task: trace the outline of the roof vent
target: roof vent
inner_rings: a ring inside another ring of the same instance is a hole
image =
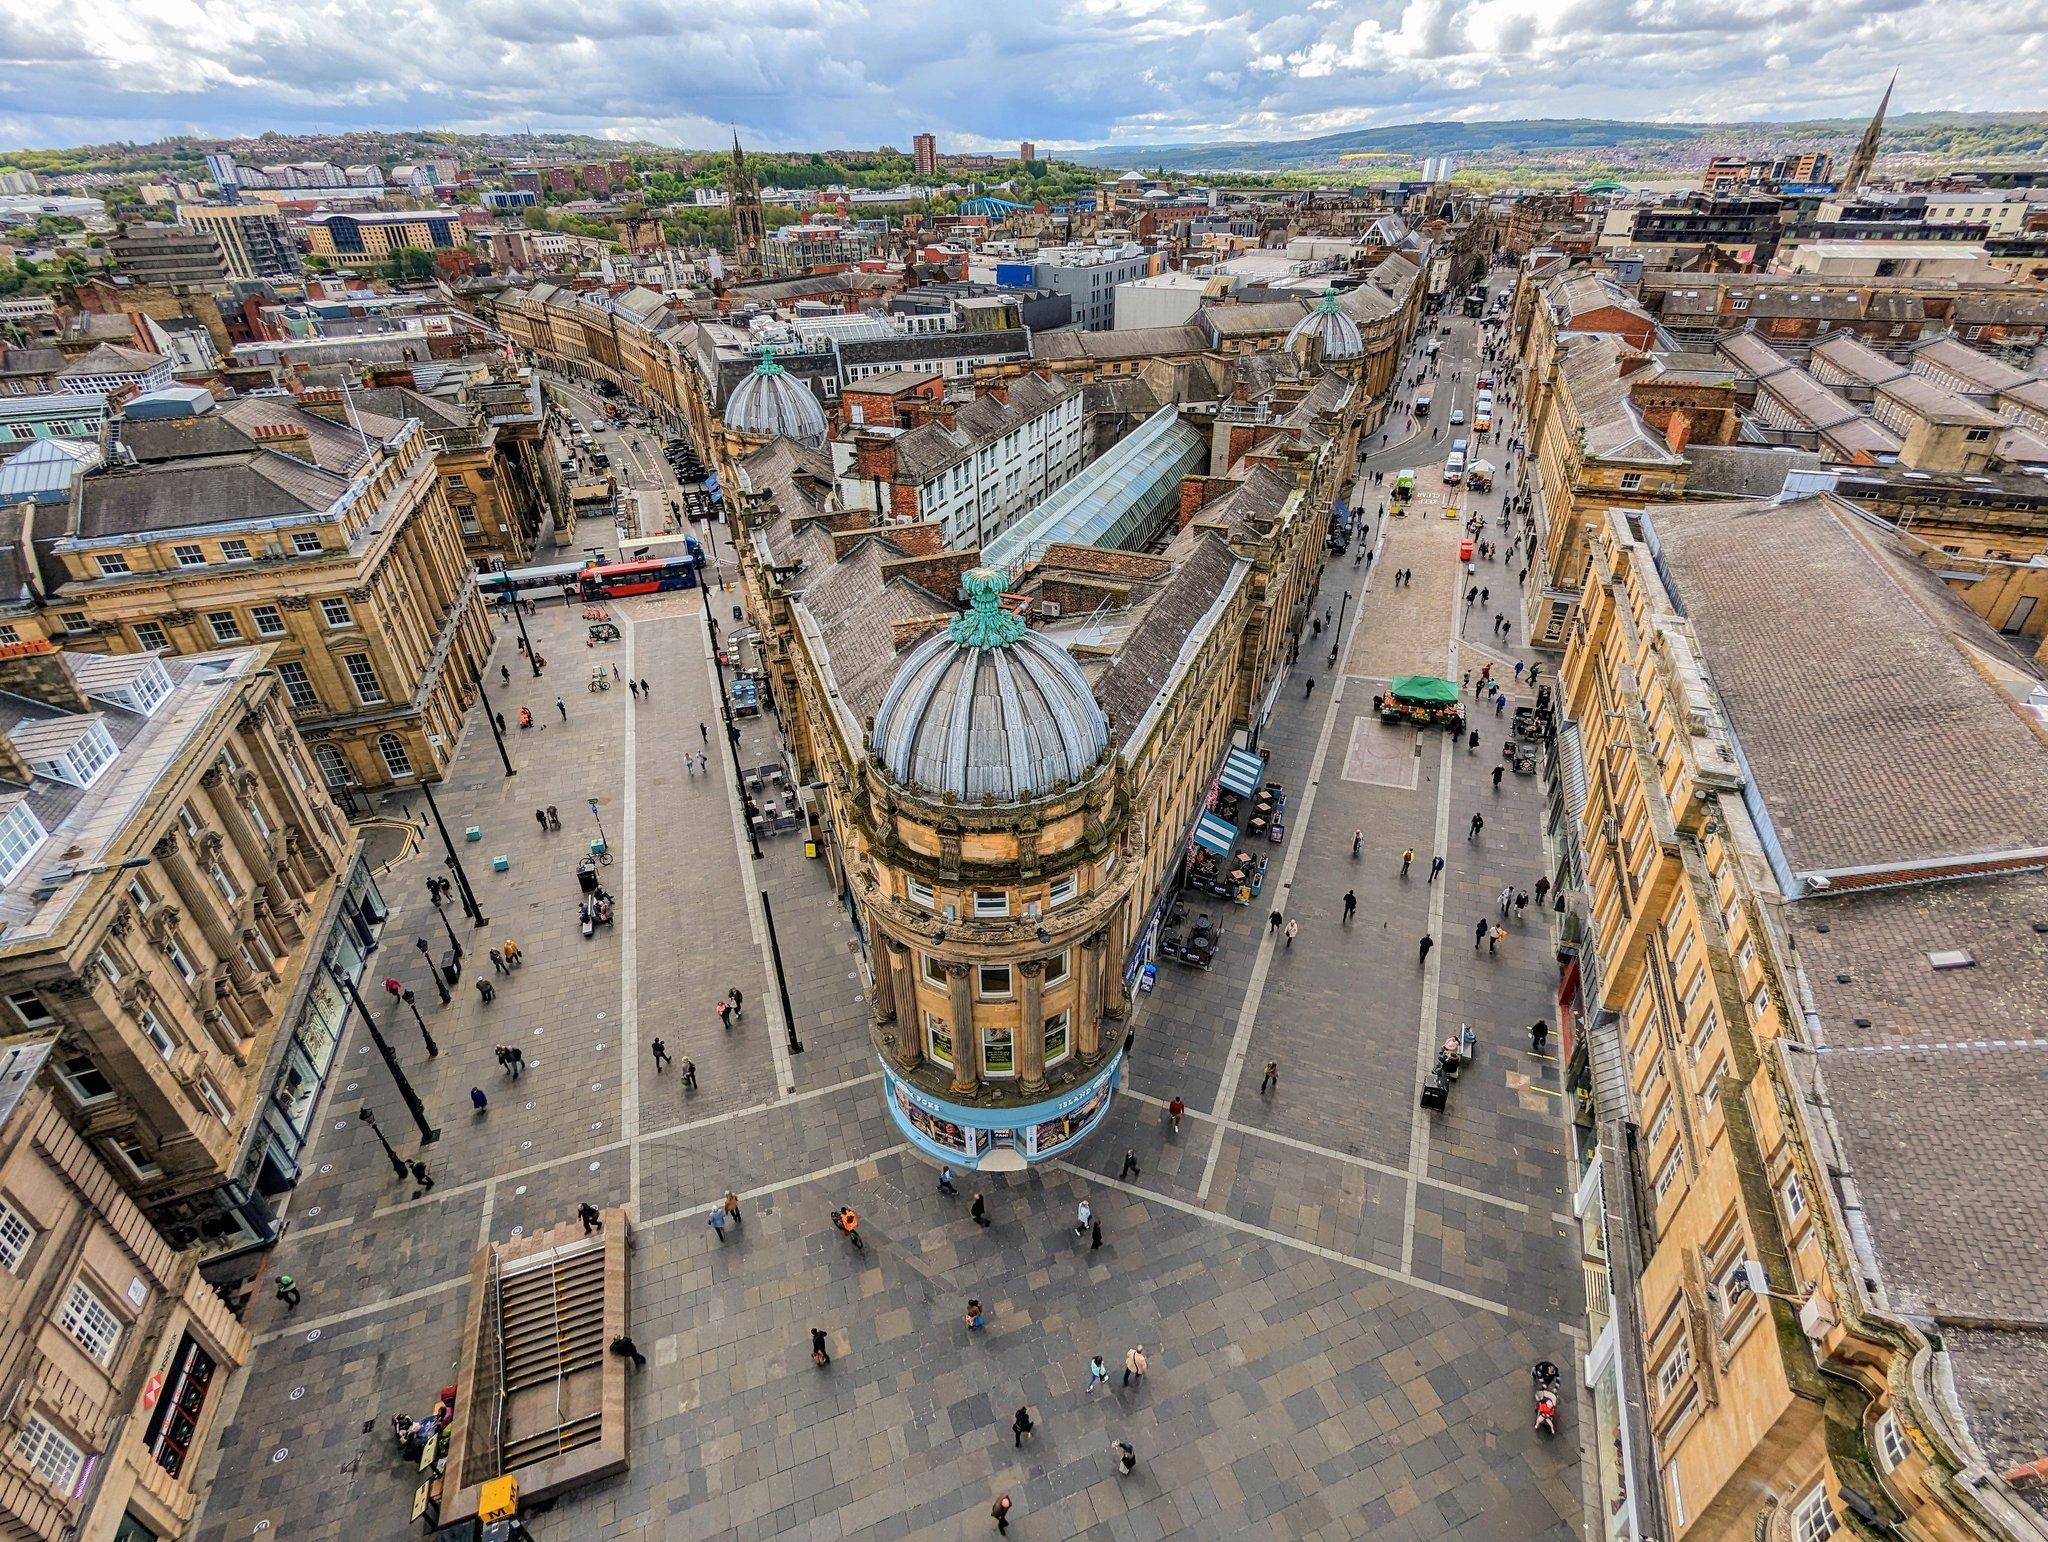
[[[1937,971],[1959,969],[1973,967],[1975,963],[1974,956],[1968,951],[1961,948],[1931,952],[1927,955],[1931,968]]]

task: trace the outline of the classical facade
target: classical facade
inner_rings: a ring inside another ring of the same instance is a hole
[[[10,1536],[52,1542],[74,1537],[126,1539],[183,1536],[194,1511],[200,1461],[215,1441],[226,1384],[249,1357],[250,1337],[199,1275],[196,1255],[171,1249],[125,1193],[116,1170],[79,1132],[43,1071],[58,1049],[46,1034],[0,1037],[0,1359],[9,1380],[8,1412],[0,1423],[0,1524]]]
[[[92,655],[24,642],[0,661],[6,707],[0,718],[0,901],[10,920],[0,942],[0,987],[11,1029],[54,1037],[47,1073],[59,1109],[171,1245],[224,1260],[274,1239],[268,1199],[293,1182],[312,1098],[333,1056],[331,1040],[311,1063],[292,1054],[280,1027],[310,998],[334,993],[324,973],[338,942],[358,969],[384,909],[356,862],[355,838],[326,790],[296,729],[268,646],[185,657]]]
[[[269,647],[290,715],[306,735],[325,783],[338,790],[396,787],[439,774],[451,754],[491,635],[431,437],[418,418],[392,418],[358,405],[339,423],[284,398],[249,397],[166,416],[124,419],[113,426],[107,463],[74,479],[66,505],[32,505],[28,527],[41,560],[36,586],[65,646],[117,652],[192,654],[257,644]]]
[[[1560,778],[1577,870],[1565,876],[1564,1050],[1583,1128],[1577,1208],[1594,1290],[1588,1359],[1604,1517],[1611,1537],[1815,1539],[1841,1534],[1942,1538],[2040,1538],[2043,1279],[2030,1235],[2009,1222],[2043,1202],[2034,1153],[2048,1145],[2039,1092],[2037,1005],[2048,985],[2038,928],[2048,853],[2048,742],[2022,703],[2044,687],[2037,668],[1962,607],[1911,547],[1828,494],[1616,511],[1594,531],[1559,682],[1567,713]],[[1942,724],[1941,733],[1872,734],[1857,701],[1878,677],[1886,710]]]

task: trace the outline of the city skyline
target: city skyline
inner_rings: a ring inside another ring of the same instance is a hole
[[[666,0],[647,0],[581,15],[504,0],[467,8],[433,0],[395,16],[350,1],[313,12],[235,0],[183,17],[96,0],[59,12],[0,3],[0,50],[19,66],[0,95],[0,144],[50,146],[171,136],[410,129],[576,132],[679,146],[715,146],[736,126],[749,144],[776,150],[899,144],[929,129],[951,150],[987,151],[1033,137],[1045,153],[1101,146],[1289,138],[1421,120],[1592,117],[1677,122],[1804,119],[1867,114],[1875,83],[1905,61],[1901,111],[2048,109],[2048,86],[2026,64],[2048,57],[2048,32],[2024,4],[1978,6],[1968,30],[1945,26],[1932,0],[1863,0],[1822,13],[1753,2],[1679,13],[1644,0],[1410,0],[1405,4],[1320,0],[1296,14],[1272,1],[1162,0],[1113,8],[1072,0],[1006,17],[998,30],[972,7],[749,0],[707,27]]]

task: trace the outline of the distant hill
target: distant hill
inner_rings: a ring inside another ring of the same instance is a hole
[[[1476,164],[1539,161],[1555,157],[1581,160],[1606,154],[1669,156],[1673,162],[1727,152],[1733,144],[1771,144],[1782,149],[1831,148],[1861,133],[1865,120],[1849,119],[1723,124],[1680,124],[1587,119],[1520,119],[1491,122],[1431,121],[1346,131],[1299,140],[1115,146],[1072,152],[1067,158],[1089,165],[1115,169],[1266,172],[1335,169],[1357,159],[1385,157],[1399,162],[1446,154]],[[1974,159],[2041,154],[2048,145],[2048,113],[1925,113],[1893,116],[1885,127],[1885,151]]]

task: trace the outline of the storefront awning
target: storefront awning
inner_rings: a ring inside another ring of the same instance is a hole
[[[1203,813],[1193,830],[1193,838],[1196,844],[1220,857],[1230,855],[1234,848],[1237,837],[1236,827],[1212,813]]]
[[[1232,749],[1226,757],[1219,778],[1219,784],[1225,790],[1241,795],[1250,795],[1256,790],[1263,774],[1264,765],[1259,757],[1241,749]]]

